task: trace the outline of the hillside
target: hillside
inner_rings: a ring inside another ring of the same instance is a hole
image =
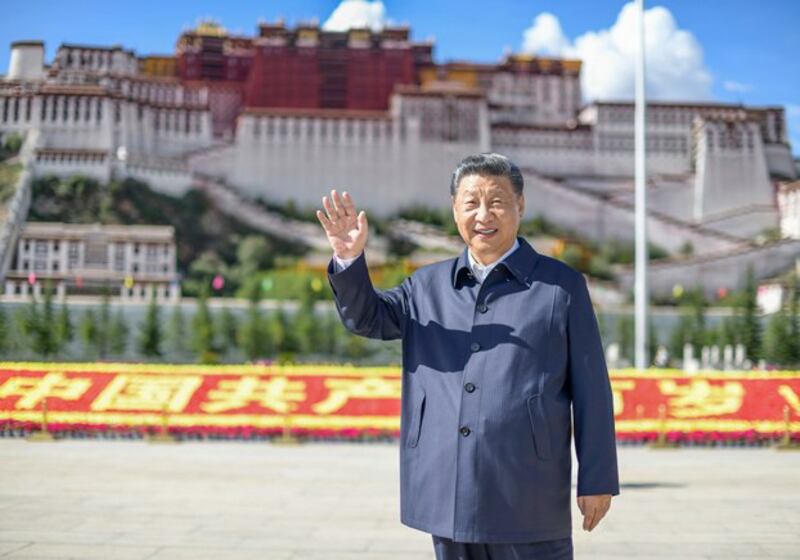
[[[251,236],[262,238],[266,243],[269,254],[302,255],[305,248],[265,236],[217,211],[202,192],[191,190],[181,197],[173,197],[153,191],[147,184],[131,179],[111,182],[105,185],[86,177],[75,176],[68,178],[49,177],[36,180],[33,186],[33,198],[29,215],[29,221],[60,221],[68,223],[79,223],[171,225],[175,227],[178,268],[184,279],[193,275],[192,264],[196,262],[212,263],[219,262],[220,266],[233,267],[238,264],[237,252],[243,240]],[[237,285],[226,285],[225,293],[233,293]]]

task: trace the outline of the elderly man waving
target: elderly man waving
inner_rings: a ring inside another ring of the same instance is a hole
[[[334,252],[327,271],[339,315],[349,332],[376,339],[402,339],[403,358],[400,457],[401,523],[431,534],[437,559],[571,559],[573,555],[570,497],[572,461],[570,448],[573,424],[578,462],[577,499],[585,530],[591,531],[609,510],[611,499],[619,490],[612,394],[597,323],[584,276],[563,262],[538,253],[517,231],[524,211],[523,178],[519,168],[499,153],[466,157],[453,172],[450,186],[453,216],[466,246],[460,256],[421,267],[395,288],[383,291],[373,288],[364,256],[368,227],[365,211],[358,212],[348,192],[322,197],[325,212],[316,211]]]

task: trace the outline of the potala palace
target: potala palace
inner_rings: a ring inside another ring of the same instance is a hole
[[[411,41],[408,27],[329,32],[312,23],[289,28],[280,22],[259,24],[255,36],[236,36],[209,22],[180,35],[173,55],[141,56],[121,46],[62,45],[48,65],[42,41],[13,42],[9,70],[0,82],[0,137],[15,132],[25,137],[22,153],[27,178],[81,173],[103,180],[133,176],[166,193],[179,194],[209,178],[240,196],[316,207],[331,187],[350,191],[358,205],[377,215],[388,215],[412,204],[448,208],[448,175],[463,155],[494,150],[513,158],[525,171],[528,216],[539,215],[593,239],[633,239],[634,106],[630,101],[582,103],[579,61],[510,54],[494,65],[459,61],[435,63],[432,42]],[[683,102],[649,103],[647,113],[649,231],[651,239],[672,253],[691,243],[692,258],[653,265],[653,290],[668,289],[677,281],[736,287],[745,264],[754,264],[762,278],[788,269],[800,255],[800,230],[797,171],[788,140],[783,107]],[[780,229],[783,239],[767,245],[753,242],[766,231]],[[632,271],[621,276],[624,285],[632,282]]]

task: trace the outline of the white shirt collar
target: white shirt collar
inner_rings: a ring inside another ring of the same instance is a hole
[[[468,249],[468,256],[470,265],[474,275],[481,284],[494,267],[519,247],[519,240],[515,237],[514,243],[510,249],[499,258],[493,262],[486,265],[483,265],[476,261],[471,252]]]

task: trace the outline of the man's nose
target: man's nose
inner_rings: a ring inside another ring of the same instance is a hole
[[[479,221],[483,220],[489,217],[489,213],[490,214],[488,205],[480,204],[477,210],[476,215],[476,219]]]

